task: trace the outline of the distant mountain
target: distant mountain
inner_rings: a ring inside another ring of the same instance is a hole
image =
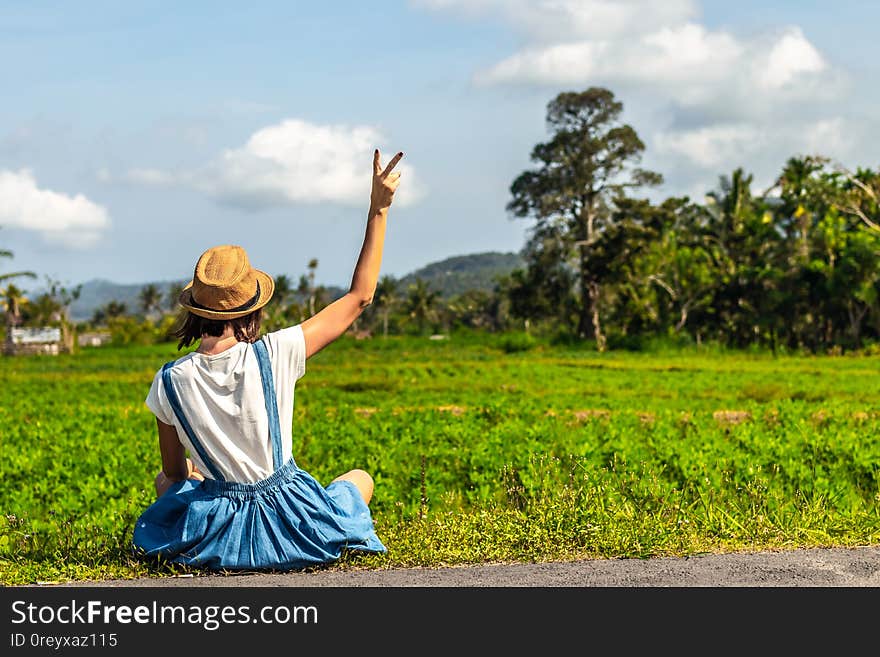
[[[486,252],[475,254],[456,256],[429,264],[399,279],[399,288],[404,292],[408,285],[414,283],[420,278],[445,298],[451,297],[473,289],[488,291],[494,290],[496,277],[508,274],[516,268],[524,266],[524,259],[516,253]]]
[[[523,265],[523,259],[516,253],[484,252],[476,254],[457,256],[429,264],[398,279],[399,289],[403,292],[420,277],[432,288],[440,292],[442,296],[447,298],[471,289],[493,290],[496,276],[508,274],[515,268]],[[171,288],[187,283],[189,279],[177,281],[156,281],[137,284],[118,284],[102,279],[93,279],[82,284],[80,296],[70,307],[71,319],[77,322],[90,320],[97,309],[112,301],[124,303],[129,313],[139,313],[139,295],[143,286],[153,283],[165,297]],[[337,298],[346,290],[333,286],[327,286],[330,297]]]
[[[128,313],[136,313],[140,311],[139,293],[149,282],[138,284],[118,284],[102,279],[93,279],[82,284],[79,298],[71,304],[70,311],[71,319],[76,322],[90,320],[97,309],[112,301],[124,303]],[[163,296],[163,306],[170,307],[166,299],[169,289],[188,283],[189,279],[178,281],[170,281],[152,282],[160,291]]]

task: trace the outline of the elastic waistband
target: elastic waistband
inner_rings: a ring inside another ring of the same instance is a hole
[[[207,478],[202,482],[201,487],[206,493],[242,497],[246,497],[277,486],[284,483],[292,476],[301,471],[292,457],[286,463],[265,479],[250,483],[227,481],[221,481]]]

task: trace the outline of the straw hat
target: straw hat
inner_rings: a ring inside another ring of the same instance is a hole
[[[201,255],[195,267],[193,280],[185,286],[178,299],[179,303],[190,312],[201,317],[216,320],[229,320],[244,316],[266,305],[273,295],[275,284],[273,278],[264,272],[253,268],[244,249],[235,245],[224,245],[210,248]]]

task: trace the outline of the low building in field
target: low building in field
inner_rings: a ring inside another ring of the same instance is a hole
[[[7,344],[7,351],[11,350],[15,354],[35,353],[52,354],[57,354],[64,350],[64,345],[61,328],[57,327],[16,327],[11,329],[11,345]]]
[[[110,331],[91,331],[89,332],[79,333],[77,336],[77,344],[81,347],[96,347],[108,344],[112,338]]]

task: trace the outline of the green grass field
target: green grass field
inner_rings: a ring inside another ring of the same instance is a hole
[[[511,337],[455,335],[444,341],[407,337],[339,340],[310,360],[296,392],[294,457],[322,483],[355,466],[368,470],[377,481],[372,507],[377,532],[390,551],[383,556],[344,557],[334,568],[364,568],[583,558],[640,557],[781,548],[866,545],[880,542],[880,441],[880,391],[877,359],[865,356],[780,357],[683,351],[662,353],[596,352],[537,343],[529,348]],[[154,347],[94,348],[73,355],[1,358],[0,363],[0,579],[4,584],[175,574],[186,569],[145,563],[131,557],[130,536],[133,520],[152,499],[152,480],[160,465],[154,418],[143,402],[157,367],[180,354],[169,344]]]

